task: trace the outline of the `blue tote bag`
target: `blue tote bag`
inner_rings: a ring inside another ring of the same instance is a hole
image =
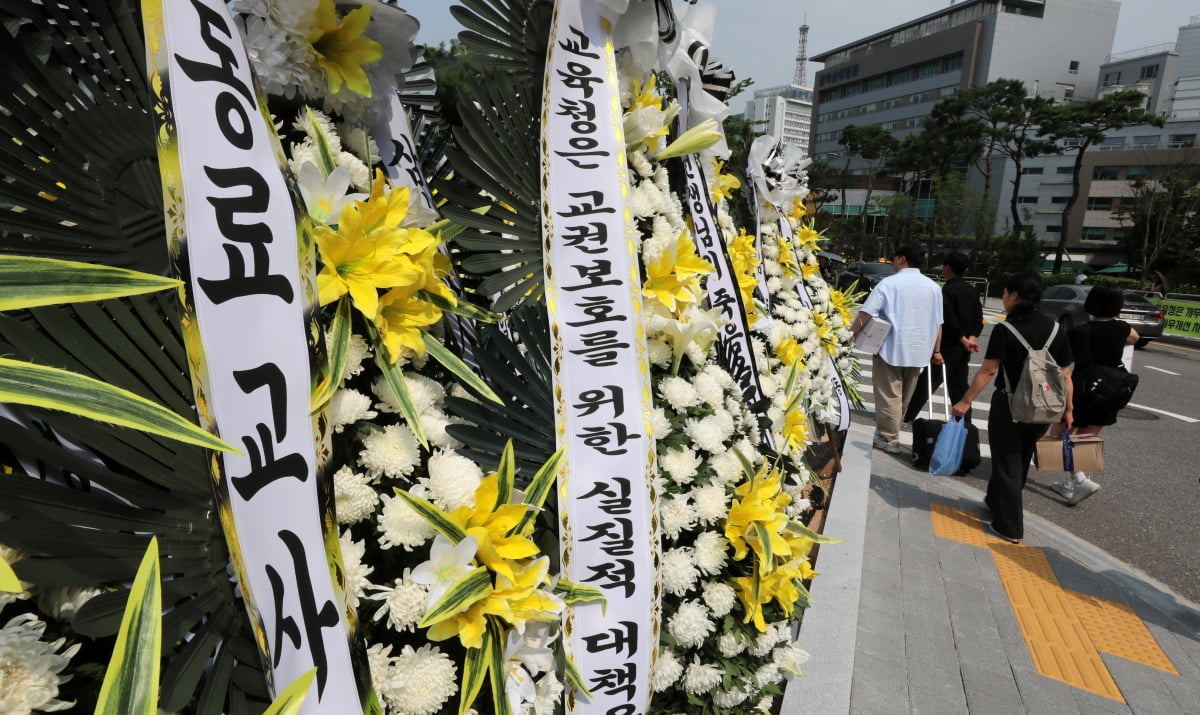
[[[929,471],[931,475],[953,475],[959,470],[967,437],[967,427],[963,417],[952,417],[949,421],[944,425],[939,434],[930,460]]]

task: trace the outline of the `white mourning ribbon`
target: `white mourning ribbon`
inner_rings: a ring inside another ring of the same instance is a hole
[[[173,245],[183,251],[176,265],[186,284],[184,311],[188,353],[201,423],[245,453],[215,453],[209,462],[219,509],[245,603],[268,673],[272,693],[280,691],[315,666],[318,673],[304,703],[303,713],[343,713],[363,710],[352,661],[351,633],[342,604],[345,598],[331,579],[318,492],[321,480],[311,406],[306,286],[300,275],[296,211],[277,157],[282,156],[276,135],[261,112],[244,46],[222,0],[148,0],[144,5],[149,72],[162,78],[161,106],[173,110],[157,114],[163,135],[177,137],[177,152],[160,143],[168,227]]]
[[[595,0],[557,0],[550,38],[542,116],[543,178],[542,200],[547,304],[551,323],[557,441],[567,449],[559,475],[562,563],[566,579],[601,589],[607,602],[573,605],[564,621],[564,646],[592,697],[570,688],[565,698],[568,713],[634,714],[647,712],[651,694],[649,684],[660,624],[658,535],[653,490],[655,447],[648,418],[652,407],[648,363],[641,323],[641,281],[628,202],[629,187],[613,46]]]

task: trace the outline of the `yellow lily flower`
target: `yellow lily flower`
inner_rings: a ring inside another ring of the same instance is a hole
[[[843,325],[849,325],[851,322],[851,310],[849,298],[841,291],[831,287],[829,291],[832,306],[841,318]]]
[[[474,603],[464,611],[430,626],[426,631],[426,636],[432,641],[442,641],[458,636],[462,645],[467,648],[482,648],[482,637],[487,627],[487,619],[488,597]]]
[[[665,249],[646,266],[647,278],[643,286],[645,295],[655,298],[672,313],[679,313],[678,303],[695,303],[701,295],[700,276],[714,271],[714,267],[697,254],[696,247],[686,230],[679,234],[673,244]]]
[[[442,311],[434,305],[413,297],[413,291],[405,288],[394,288],[379,299],[379,307],[375,321],[388,355],[388,359],[393,363],[406,354],[425,355],[423,335],[423,329],[437,322],[442,316]]]
[[[351,91],[369,98],[372,93],[369,80],[361,65],[380,60],[383,56],[383,45],[362,35],[370,20],[371,10],[370,5],[363,5],[345,15],[339,24],[333,0],[320,0],[316,9],[314,26],[306,38],[313,48],[320,66],[324,72],[328,89],[331,94],[338,92],[344,83]]]
[[[475,536],[478,544],[477,558],[492,571],[514,583],[519,580],[511,562],[533,556],[539,552],[536,545],[525,533],[507,534],[511,529],[516,526],[529,508],[526,504],[496,504],[499,476],[494,473],[483,479],[475,493],[475,506],[463,506],[450,513],[448,517],[469,535]]]
[[[724,163],[713,157],[712,162],[714,179],[713,184],[710,188],[711,198],[714,204],[718,204],[723,200],[731,199],[733,190],[740,188],[741,184],[738,178],[732,174],[723,172]]]
[[[817,250],[821,236],[819,232],[815,230],[809,225],[805,225],[798,230],[797,235],[801,246]]]

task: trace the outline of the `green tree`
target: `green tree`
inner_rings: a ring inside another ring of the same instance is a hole
[[[844,173],[848,175],[851,158],[857,157],[867,162],[867,184],[861,219],[863,233],[866,233],[867,209],[871,204],[875,174],[888,155],[899,143],[894,136],[878,125],[847,125],[837,142],[845,148],[845,162]],[[842,188],[842,215],[845,216],[846,206],[845,186]]]
[[[1200,167],[1193,161],[1185,160],[1171,167],[1164,167],[1157,179],[1137,178],[1129,182],[1130,194],[1124,198],[1116,214],[1125,228],[1125,241],[1129,263],[1143,266],[1143,280],[1149,280],[1150,270],[1161,262],[1175,264],[1186,260],[1192,252],[1199,224],[1196,215],[1200,208]]]
[[[1020,80],[1000,79],[987,84],[969,88],[937,103],[922,131],[930,139],[937,137],[940,142],[950,141],[963,147],[960,152],[965,153],[984,180],[984,194],[991,193],[996,158],[1008,158],[1014,165],[1013,193],[1009,202],[1014,236],[1023,233],[1023,222],[1018,203],[1023,163],[1025,159],[1060,151],[1055,143],[1043,135],[1041,127],[1053,106],[1049,100],[1027,95],[1024,84]]]
[[[731,154],[725,165],[726,171],[739,179],[742,183],[741,187],[734,191],[730,205],[731,211],[739,226],[755,226],[755,212],[750,199],[751,193],[747,185],[746,176],[749,149],[755,138],[764,134],[765,121],[755,121],[730,114],[723,122],[723,128]],[[737,80],[732,86],[726,99],[727,102],[754,84],[754,79]]]
[[[969,182],[962,171],[937,175],[933,179],[934,210],[928,223],[929,235],[926,255],[933,255],[938,237],[952,249],[971,240],[980,241],[980,231],[991,212],[991,204],[983,190]]]
[[[1084,154],[1090,146],[1103,140],[1107,131],[1142,125],[1163,127],[1163,118],[1145,110],[1145,95],[1136,89],[1110,93],[1100,98],[1077,104],[1057,105],[1047,112],[1042,128],[1052,140],[1066,142],[1066,148],[1076,151],[1072,174],[1072,190],[1062,210],[1061,229],[1052,272],[1057,274],[1060,270],[1069,234],[1070,215],[1080,193],[1080,176]]]

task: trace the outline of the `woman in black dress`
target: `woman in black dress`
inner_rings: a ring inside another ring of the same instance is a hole
[[[969,411],[972,402],[995,377],[997,385],[992,395],[988,421],[989,442],[992,446],[991,472],[984,504],[991,514],[989,526],[994,534],[1013,543],[1019,543],[1023,537],[1023,492],[1037,440],[1047,432],[1051,425],[1014,422],[1009,405],[1009,391],[1018,383],[1028,352],[1010,330],[994,327],[986,348],[983,362],[966,393],[951,409],[953,415],[961,417]],[[1037,311],[1044,287],[1041,277],[1030,271],[1011,276],[1004,286],[1003,301],[1008,321],[1032,347],[1041,348],[1054,335],[1049,350],[1056,363],[1064,368],[1068,386],[1067,407],[1061,422],[1062,427],[1069,429],[1072,423],[1072,410],[1070,396],[1070,371],[1071,353],[1067,336],[1056,328],[1055,320]]]
[[[1092,317],[1092,321],[1070,331],[1070,343],[1075,361],[1074,370],[1076,374],[1084,374],[1090,365],[1097,364],[1123,369],[1123,353],[1126,346],[1135,344],[1140,336],[1130,325],[1117,318],[1124,304],[1124,292],[1113,286],[1101,284],[1092,288],[1085,300],[1084,308]],[[1115,424],[1118,409],[1100,410],[1089,409],[1077,400],[1073,408],[1074,424],[1072,434],[1097,435],[1102,427]],[[1049,485],[1053,490],[1065,498],[1068,504],[1075,505],[1098,491],[1101,487],[1086,472],[1076,471],[1059,482]],[[1075,389],[1074,395],[1082,395],[1082,391]]]

